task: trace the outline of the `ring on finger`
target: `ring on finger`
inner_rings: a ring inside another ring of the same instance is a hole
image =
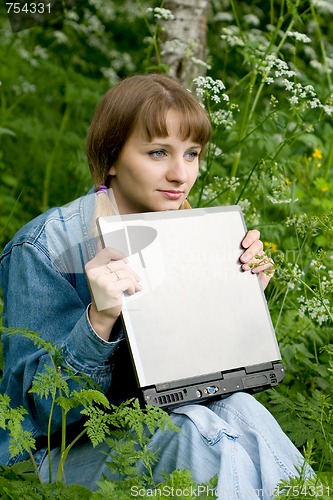
[[[111,264],[111,263],[110,261],[107,265],[106,263],[106,266],[109,270],[111,273],[111,274],[115,274],[117,278],[117,280],[120,280],[120,277],[118,273],[112,269]]]
[[[112,271],[111,274],[111,276],[115,275],[116,277],[116,279],[113,279],[112,277],[112,281],[115,282],[120,280],[120,277],[118,273],[114,271]]]

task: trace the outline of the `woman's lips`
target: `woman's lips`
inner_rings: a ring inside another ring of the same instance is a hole
[[[167,198],[173,200],[177,200],[183,196],[183,192],[182,191],[172,190],[158,190]]]

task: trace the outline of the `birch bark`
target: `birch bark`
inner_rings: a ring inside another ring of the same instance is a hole
[[[207,57],[207,21],[210,3],[210,0],[166,0],[164,6],[172,12],[176,19],[162,22],[163,27],[161,49],[162,62],[170,67],[170,74],[187,88],[191,89],[193,78],[206,75],[207,65],[206,61]]]

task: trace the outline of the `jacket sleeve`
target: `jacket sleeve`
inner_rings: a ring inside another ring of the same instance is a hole
[[[112,361],[113,355],[124,337],[119,321],[110,342],[106,342],[97,335],[90,324],[87,312],[88,304],[83,302],[82,295],[78,293],[77,286],[88,287],[84,273],[73,278],[59,272],[53,265],[46,252],[35,244],[26,242],[12,246],[9,252],[3,255],[0,262],[4,304],[3,326],[32,331],[40,333],[41,337],[61,347],[64,356],[62,364],[70,367],[78,374],[84,374],[94,379],[106,393],[110,385],[113,366]],[[37,374],[45,372],[46,366],[51,364],[50,355],[43,349],[38,348],[33,342],[21,335],[4,334],[3,339],[4,371],[2,387],[9,395],[14,406],[23,405],[29,412],[30,418],[40,433],[46,434],[51,402],[29,392],[34,378]],[[61,415],[59,407],[55,412],[52,424],[52,431],[58,430],[61,425]],[[80,416],[79,409],[70,412],[68,423],[78,420]],[[79,390],[83,387],[71,379],[69,388]],[[89,297],[87,289],[85,296]]]

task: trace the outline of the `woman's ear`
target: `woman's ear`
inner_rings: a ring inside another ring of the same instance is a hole
[[[109,169],[108,174],[108,175],[112,176],[116,176],[116,167],[115,165],[111,165],[113,166]]]

